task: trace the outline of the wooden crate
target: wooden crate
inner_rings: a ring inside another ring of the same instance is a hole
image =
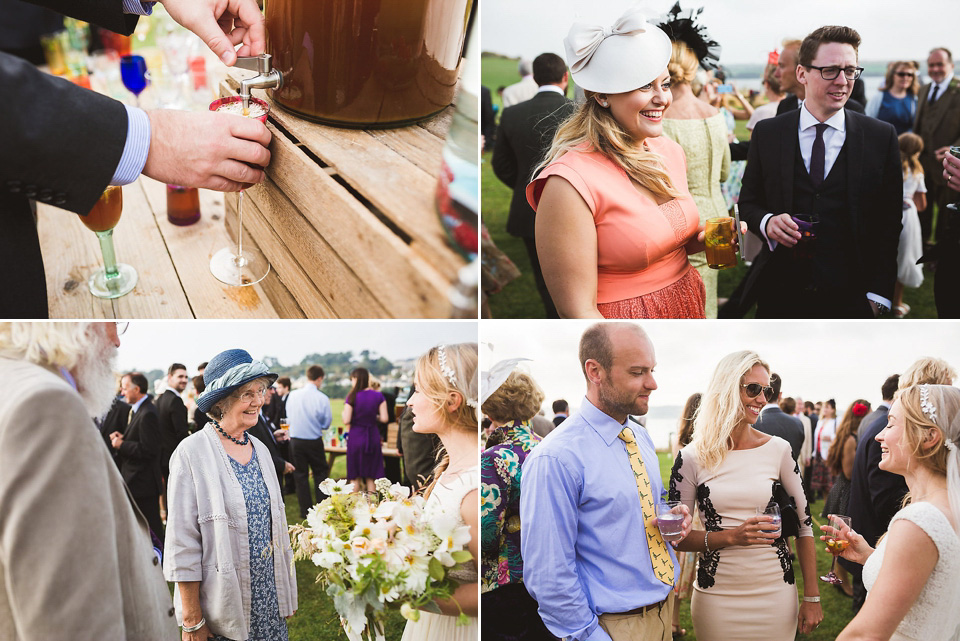
[[[246,191],[243,214],[244,240],[258,247],[267,257],[278,278],[264,283],[263,290],[281,316],[360,318],[447,318],[450,314],[449,291],[464,260],[448,244],[434,207],[434,194],[444,139],[452,114],[450,109],[423,124],[388,130],[355,130],[330,127],[310,122],[276,105],[263,91],[255,90],[254,95],[272,104],[267,126],[273,135],[267,181]],[[221,96],[237,95],[240,78],[250,76],[250,72],[232,70],[219,87]],[[237,230],[236,194],[226,195],[226,223],[231,235]]]

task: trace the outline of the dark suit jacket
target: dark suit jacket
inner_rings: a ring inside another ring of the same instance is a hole
[[[188,435],[187,410],[180,396],[172,390],[167,389],[159,397],[156,404],[161,434],[162,446],[161,468],[166,476],[170,457],[180,442]]]
[[[932,109],[928,101],[928,97],[933,85],[929,84],[923,86],[920,91],[913,131],[923,139],[924,147],[919,158],[923,167],[926,185],[941,187],[946,185],[942,175],[943,170],[941,162],[936,160],[935,152],[939,147],[960,145],[960,80],[953,78],[948,87],[937,99],[934,106],[944,101],[937,109]],[[957,195],[953,193],[949,200],[953,201]]]
[[[110,435],[115,432],[125,433],[127,425],[130,405],[123,401],[119,397],[115,397],[113,402],[105,417],[99,423],[99,429],[103,438],[112,457],[116,460],[116,451],[111,447]]]
[[[264,413],[268,420],[278,427],[279,427],[281,418],[286,418],[286,413],[285,406],[286,398],[275,393],[267,406],[264,410]]]
[[[124,441],[118,451],[118,460],[122,476],[134,497],[159,496],[162,491],[162,485],[160,471],[160,461],[162,442],[157,411],[149,396],[143,402],[130,421],[123,435]]]
[[[86,215],[97,201],[116,169],[126,140],[127,120],[125,108],[120,102],[40,71],[28,62],[8,54],[0,53],[0,85],[3,89],[0,101],[0,214],[4,229],[0,236],[0,264],[5,272],[17,276],[6,280],[0,298],[0,318],[44,318],[48,317],[45,279],[37,231],[29,198]],[[133,32],[138,17],[122,14],[120,0],[32,0],[37,4],[127,35]]]
[[[898,142],[894,127],[888,123],[845,110],[845,146],[847,162],[850,235],[849,250],[854,254],[856,269],[850,276],[851,282],[865,293],[872,292],[892,300],[897,273],[897,257],[901,225],[902,179]],[[760,224],[767,213],[790,213],[793,206],[794,163],[797,157],[800,110],[794,110],[780,116],[758,122],[752,135],[748,162],[744,173],[739,203],[740,217],[761,240]],[[764,291],[772,288],[791,267],[788,248],[779,245],[773,253],[765,241],[745,279],[743,301],[748,308]]]
[[[859,426],[857,434],[858,442],[863,439],[867,429],[874,425],[874,421],[882,420],[886,424],[889,408],[883,405],[880,405],[864,417]]]
[[[864,537],[871,546],[876,546],[877,540],[887,529],[891,518],[899,509],[902,500],[908,489],[902,476],[880,470],[878,466],[881,458],[881,446],[874,438],[886,426],[887,418],[885,413],[875,419],[858,442],[851,482],[850,495],[847,514],[851,517],[853,529]]]
[[[763,409],[754,427],[761,432],[782,438],[790,444],[793,459],[797,460],[804,441],[803,423],[797,418],[786,414],[778,407],[768,407]]]
[[[532,172],[551,145],[557,128],[574,110],[573,103],[561,94],[551,91],[541,91],[529,100],[506,108],[501,116],[492,158],[492,167],[497,177],[513,190],[507,225],[507,230],[511,235],[524,238],[534,238],[535,212],[526,200],[526,186],[530,181]]]
[[[283,486],[283,473],[286,462],[281,455],[277,443],[272,434],[273,426],[268,424],[261,414],[256,425],[246,431],[247,433],[264,443],[270,452],[281,487]]]
[[[777,115],[790,112],[799,109],[799,99],[795,94],[787,93],[785,98],[780,101],[777,110]],[[854,98],[849,98],[845,105],[845,109],[851,111],[862,114],[865,112],[864,105]]]

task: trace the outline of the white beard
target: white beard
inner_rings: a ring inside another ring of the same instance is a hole
[[[116,377],[114,372],[118,351],[115,345],[101,332],[91,332],[89,349],[83,354],[72,372],[77,383],[79,393],[92,418],[102,418],[109,410],[116,394]]]

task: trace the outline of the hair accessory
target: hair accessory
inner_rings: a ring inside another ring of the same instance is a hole
[[[676,2],[666,16],[662,17],[659,26],[668,36],[673,41],[683,42],[696,56],[701,67],[706,70],[717,69],[722,46],[710,38],[705,26],[696,22],[697,17],[702,13],[703,7],[685,12],[680,8],[680,3]]]
[[[929,384],[920,384],[920,390],[921,408],[925,416],[935,424],[937,419],[935,406],[929,400]]]
[[[502,386],[509,376],[520,362],[531,360],[523,357],[502,360],[493,365],[489,370],[481,372],[481,395],[480,404],[485,403],[494,392]]]
[[[621,93],[637,89],[649,83],[665,70],[672,52],[670,40],[664,32],[648,22],[649,18],[643,10],[636,7],[628,9],[611,27],[576,22],[572,25],[564,42],[567,61],[572,76],[577,85],[586,90],[601,93]]]
[[[952,452],[956,452],[958,451],[958,447],[954,441],[947,439],[946,441],[945,439],[945,444],[948,450]]]
[[[442,344],[437,346],[437,350],[438,364],[441,371],[453,387],[460,390],[454,370],[450,366],[447,361],[447,356],[445,350],[445,345]],[[477,401],[469,398],[461,392],[467,406],[477,409],[478,405]]]
[[[858,402],[859,403],[855,403],[852,409],[852,412],[855,417],[860,418],[864,417],[869,412],[869,408],[866,404]]]

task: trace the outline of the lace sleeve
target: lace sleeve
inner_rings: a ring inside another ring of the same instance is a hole
[[[691,514],[695,512],[696,500],[696,469],[694,452],[689,447],[685,447],[677,453],[670,477],[669,484],[669,499],[680,501],[687,506]]]

